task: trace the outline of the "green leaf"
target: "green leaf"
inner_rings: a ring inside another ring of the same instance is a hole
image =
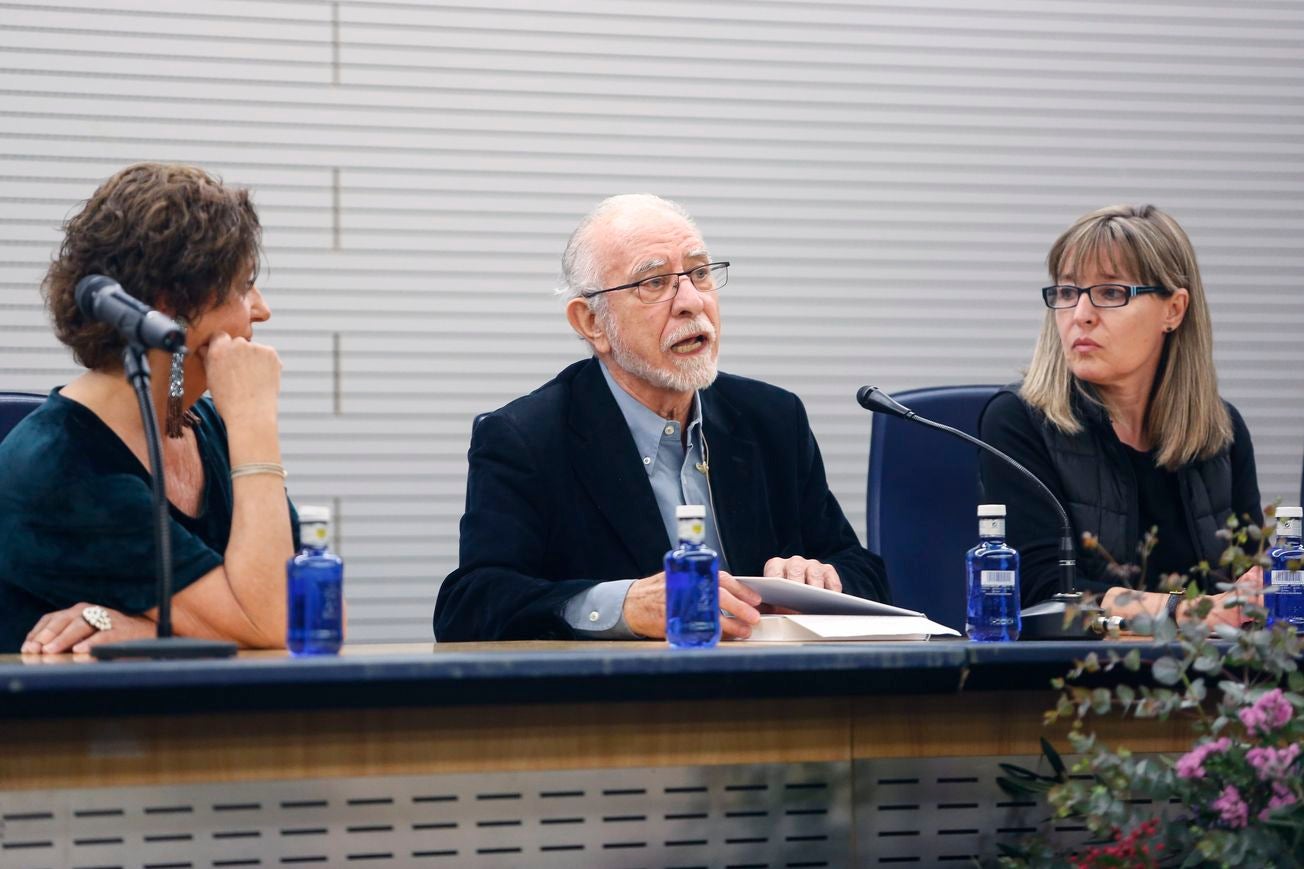
[[[1058,779],[1063,780],[1066,776],[1066,767],[1059,753],[1045,737],[1041,737],[1040,741],[1042,752],[1045,757],[1054,771]]]
[[[1125,709],[1131,706],[1135,698],[1135,691],[1130,685],[1122,684],[1115,687],[1115,693],[1118,700]]]
[[[1204,645],[1200,650],[1192,665],[1200,673],[1210,673],[1218,671],[1223,666],[1222,657],[1218,649],[1212,645]]]
[[[1170,656],[1164,656],[1155,660],[1151,666],[1151,672],[1154,679],[1162,685],[1176,685],[1182,678],[1182,666],[1178,660]]]
[[[1290,673],[1288,677],[1288,686],[1292,692],[1304,693],[1304,674],[1297,670]]]
[[[1130,650],[1123,660],[1124,666],[1129,670],[1133,672],[1139,672],[1141,665],[1141,657],[1139,649],[1134,649]]]
[[[1091,706],[1093,711],[1098,715],[1104,715],[1108,714],[1112,706],[1112,698],[1109,689],[1103,687],[1094,689],[1091,693]]]

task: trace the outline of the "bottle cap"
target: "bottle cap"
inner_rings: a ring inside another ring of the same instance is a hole
[[[1304,509],[1298,506],[1289,507],[1287,506],[1279,506],[1276,511],[1276,517],[1280,519],[1283,518],[1304,518]]]
[[[706,514],[704,505],[681,505],[676,507],[676,519],[704,519]]]
[[[1004,504],[982,504],[977,506],[977,515],[980,517],[1004,517],[1006,514],[1006,508]]]
[[[327,506],[313,506],[305,505],[296,507],[300,524],[317,523],[329,523],[331,520],[331,508]]]

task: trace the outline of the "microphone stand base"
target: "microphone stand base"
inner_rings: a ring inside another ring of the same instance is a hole
[[[1103,612],[1098,607],[1084,605],[1082,592],[1057,594],[1051,598],[1021,610],[1020,640],[1057,641],[1089,641],[1102,639],[1106,632]],[[1077,611],[1066,624],[1066,614],[1071,607]]]
[[[137,659],[171,660],[233,657],[237,651],[237,645],[231,642],[172,636],[103,644],[91,647],[91,655],[100,660]]]

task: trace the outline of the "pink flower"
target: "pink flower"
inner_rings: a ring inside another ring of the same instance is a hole
[[[1289,702],[1284,697],[1280,689],[1276,688],[1263,694],[1251,707],[1241,709],[1238,714],[1243,725],[1250,731],[1258,730],[1265,734],[1282,727],[1289,722],[1293,714],[1293,710]]]
[[[1184,779],[1203,779],[1206,774],[1203,764],[1209,755],[1227,751],[1231,745],[1231,740],[1227,737],[1223,737],[1217,740],[1200,744],[1194,747],[1191,751],[1179,758],[1175,765],[1175,770],[1178,777]]]
[[[1227,826],[1233,829],[1239,829],[1248,826],[1249,808],[1234,785],[1227,785],[1221,793],[1220,797],[1211,804],[1212,808],[1219,811],[1221,819]]]
[[[1285,776],[1289,768],[1300,755],[1300,745],[1294,742],[1290,745],[1281,749],[1270,747],[1256,747],[1248,749],[1246,756],[1249,763],[1255,769],[1259,779],[1266,782],[1281,778]]]
[[[1259,813],[1259,820],[1266,820],[1273,810],[1294,805],[1297,801],[1295,796],[1286,785],[1280,782],[1275,782],[1272,786],[1272,795],[1269,800],[1268,806]]]

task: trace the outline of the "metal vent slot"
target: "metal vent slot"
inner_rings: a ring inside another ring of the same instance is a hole
[[[944,758],[878,759],[856,762],[855,780],[866,783],[855,790],[856,815],[859,820],[858,839],[869,844],[875,865],[960,863],[973,864],[978,856],[992,857],[997,851],[997,842],[1008,842],[1037,831],[1050,832],[1071,844],[1082,840],[1081,831],[1069,826],[1050,826],[1051,813],[1043,802],[1028,799],[1012,800],[996,786],[1001,761],[1036,767],[1039,757],[992,758],[988,757]]]
[[[614,770],[598,770],[202,784],[74,791],[0,792],[0,811],[7,819],[1,869],[36,866],[42,853],[46,863],[59,864],[65,850],[97,855],[76,861],[77,866],[167,869],[253,866],[348,865],[426,865],[493,869],[521,865],[551,869],[571,869],[578,864],[670,866],[839,866],[850,864],[851,780],[847,768],[822,763],[619,770],[646,783],[638,787],[610,788]],[[26,808],[35,802],[49,809],[38,812]]]

